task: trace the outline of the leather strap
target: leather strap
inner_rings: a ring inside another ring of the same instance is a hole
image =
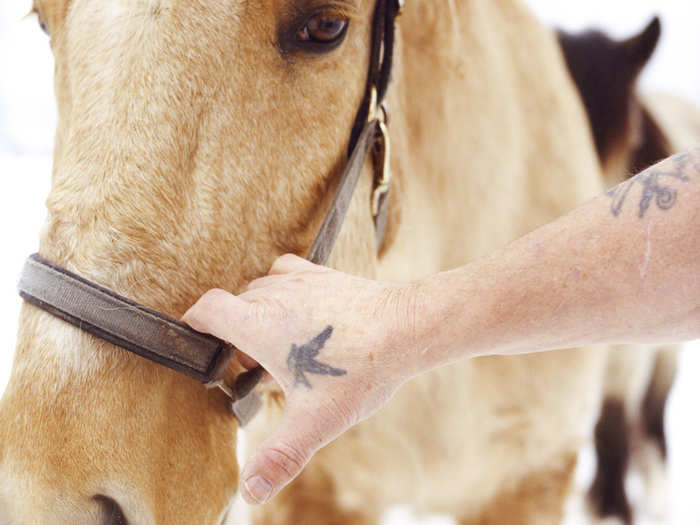
[[[369,118],[372,108],[372,90],[376,88],[376,105],[380,106],[386,95],[390,81],[393,62],[393,52],[395,40],[395,22],[403,8],[404,0],[377,0],[373,18],[372,37],[365,95],[361,103],[352,129],[348,152],[349,157],[354,149],[359,136]]]
[[[231,345],[214,337],[195,331],[185,324],[135,302],[50,262],[35,253],[25,263],[18,287],[22,298],[73,325],[111,343],[205,383],[214,382],[220,378],[234,351]]]
[[[353,197],[365,160],[377,140],[378,120],[373,120],[366,124],[358,139],[342,175],[340,183],[333,200],[315,240],[305,258],[317,265],[326,265],[341,229],[346,214]]]

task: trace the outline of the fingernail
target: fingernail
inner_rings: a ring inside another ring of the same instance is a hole
[[[247,479],[244,483],[246,491],[254,503],[261,504],[268,500],[272,492],[272,485],[258,474]]]

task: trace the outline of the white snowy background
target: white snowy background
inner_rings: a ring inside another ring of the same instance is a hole
[[[0,191],[0,220],[3,248],[0,258],[0,393],[3,389],[10,373],[20,301],[16,293],[16,284],[23,260],[30,253],[36,251],[38,235],[44,216],[43,203],[49,188],[53,135],[56,122],[56,113],[52,87],[53,62],[47,39],[33,19],[22,19],[30,6],[30,0],[3,0],[0,4],[0,180],[4,186]],[[695,0],[669,0],[664,2],[648,0],[529,0],[530,4],[545,22],[575,31],[595,25],[619,37],[628,36],[642,28],[655,13],[661,15],[664,26],[664,34],[660,48],[642,80],[643,90],[672,92],[700,102],[700,3]],[[700,422],[696,403],[700,398],[700,343],[688,344],[681,365],[681,371],[670,400],[667,427],[670,437],[670,516],[667,522],[674,525],[700,525],[700,500],[697,496],[697,474],[700,469]],[[440,525],[452,523],[450,519],[439,517],[414,517],[405,509],[397,508],[385,519],[386,525]],[[583,483],[591,468],[590,454],[585,454],[580,479]],[[574,509],[567,521],[568,525],[582,523]]]

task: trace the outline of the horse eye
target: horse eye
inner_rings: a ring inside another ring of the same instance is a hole
[[[338,14],[326,11],[322,11],[315,14],[305,22],[305,24],[297,31],[297,37],[300,42],[320,44],[332,44],[336,43],[344,36],[349,22],[348,18]]]
[[[102,525],[128,525],[128,522],[118,503],[113,499],[103,495],[96,495],[93,499],[99,503],[102,509],[102,519],[100,523]]]

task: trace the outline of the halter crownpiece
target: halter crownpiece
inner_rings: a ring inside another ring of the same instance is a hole
[[[206,334],[199,333],[184,323],[137,303],[35,254],[27,258],[18,286],[20,296],[26,301],[95,336],[124,349],[200,381],[210,388],[220,388],[232,401],[233,413],[243,427],[254,416],[262,403],[255,389],[264,371],[259,367],[240,374],[232,387],[225,383],[222,376],[236,349],[227,342]],[[395,22],[404,7],[404,0],[377,0],[372,23],[372,36],[366,92],[352,128],[348,158],[334,197],[315,240],[306,257],[315,264],[325,265],[339,234],[366,159],[371,154],[373,158],[374,176],[370,209],[376,229],[377,247],[381,246],[385,229],[391,177],[389,165],[390,155],[387,110],[383,103],[390,80],[395,36]]]

